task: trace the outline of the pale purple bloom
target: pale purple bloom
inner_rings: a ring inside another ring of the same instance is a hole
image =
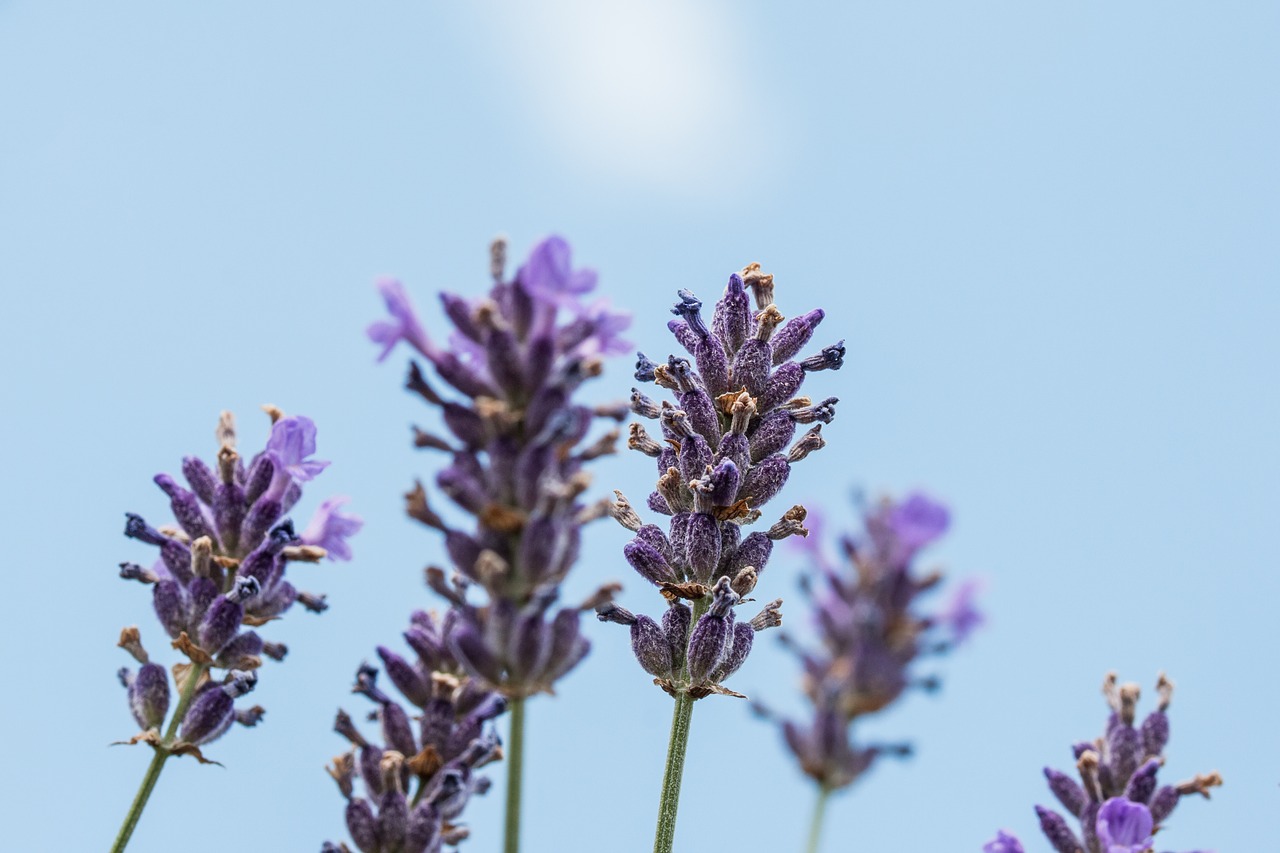
[[[952,591],[937,618],[938,623],[950,633],[949,641],[954,645],[959,645],[967,641],[974,631],[985,623],[985,614],[976,606],[976,600],[983,587],[982,580],[972,577],[962,580]]]
[[[1153,822],[1149,809],[1143,804],[1134,802],[1122,797],[1115,797],[1106,801],[1099,810],[1096,822],[1097,839],[1103,853],[1147,853],[1151,850]]]
[[[1024,849],[1020,841],[1015,836],[1002,830],[998,832],[997,837],[983,846],[982,853],[1025,853]]]
[[[950,524],[950,514],[946,506],[933,500],[921,493],[915,493],[893,507],[887,516],[887,524],[902,550],[904,559],[908,559],[921,549],[944,535]]]
[[[323,501],[313,515],[306,529],[301,533],[300,538],[303,543],[324,548],[330,560],[351,560],[352,552],[346,540],[359,531],[363,525],[363,520],[357,516],[340,512],[339,508],[351,500],[346,496],[334,496]]]
[[[579,348],[581,353],[585,355],[597,354],[609,356],[618,355],[629,352],[632,346],[631,342],[621,337],[621,333],[630,327],[632,318],[629,314],[612,310],[608,300],[598,299],[583,308],[578,321],[591,324],[592,333]]]
[[[589,268],[572,269],[572,251],[567,241],[561,237],[553,235],[545,239],[536,246],[518,273],[519,282],[535,296],[549,303],[570,308],[581,308],[580,298],[594,289],[597,283],[597,272]]]
[[[325,461],[308,459],[316,450],[316,426],[312,420],[304,416],[282,417],[274,423],[266,449],[276,461],[298,483],[311,481],[331,463]]]
[[[374,342],[380,344],[383,348],[378,357],[379,362],[384,360],[399,342],[403,340],[424,355],[430,356],[433,350],[430,340],[417,315],[401,282],[388,278],[377,281],[377,287],[383,298],[391,319],[376,322],[367,327],[367,335]]]

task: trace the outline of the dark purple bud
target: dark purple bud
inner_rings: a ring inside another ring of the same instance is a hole
[[[543,683],[550,684],[568,672],[580,662],[590,650],[590,644],[579,632],[579,612],[577,608],[566,607],[561,609],[553,619],[550,646],[547,665],[539,677]]]
[[[443,419],[446,426],[455,437],[464,443],[466,447],[473,449],[481,447],[485,442],[487,430],[482,419],[478,413],[472,409],[457,403],[446,401],[442,407]]]
[[[654,620],[647,616],[641,615],[635,618],[630,627],[632,651],[643,669],[650,674],[662,678],[670,678],[672,674],[672,662],[671,647],[663,630]]]
[[[473,316],[473,308],[470,302],[459,295],[447,292],[441,292],[439,296],[446,317],[464,337],[476,343],[483,343],[481,332],[475,323]]]
[[[398,690],[414,705],[422,708],[429,701],[431,694],[430,686],[413,666],[402,657],[384,646],[377,646],[377,653],[383,662],[386,673]]]
[[[356,746],[363,747],[368,745],[364,737],[358,730],[349,714],[340,709],[337,713],[333,729]]]
[[[163,666],[152,663],[147,663],[141,667],[136,676],[132,678],[128,686],[128,698],[131,711],[135,720],[143,730],[157,728],[163,723],[168,711],[170,696],[168,676]]]
[[[213,472],[204,462],[197,457],[188,456],[183,459],[182,470],[185,478],[196,496],[207,505],[212,505],[214,497],[217,481]]]
[[[700,375],[709,394],[714,396],[730,391],[729,364],[722,342],[715,336],[708,336],[699,340],[693,351]]]
[[[786,362],[774,370],[757,401],[758,410],[762,412],[772,412],[796,396],[803,383],[805,371],[801,365],[795,362]]]
[[[437,809],[431,802],[423,800],[410,812],[405,844],[405,853],[437,853],[443,848],[440,842],[441,826],[441,818]]]
[[[556,589],[544,589],[536,593],[532,601],[522,608],[514,623],[506,653],[509,680],[530,680],[545,668],[551,650],[550,645],[551,626],[544,620],[545,611],[556,599]]]
[[[221,542],[228,551],[234,553],[238,551],[240,535],[247,512],[247,505],[244,489],[236,482],[217,484],[212,505],[214,518]]]
[[[380,800],[377,821],[378,835],[384,850],[396,851],[401,850],[408,830],[408,806],[404,793],[392,790],[384,793]]]
[[[455,464],[442,470],[437,474],[436,481],[441,491],[463,509],[474,515],[479,515],[490,502],[483,483],[478,480],[468,471]]]
[[[246,476],[245,489],[245,501],[249,504],[256,503],[261,496],[267,492],[275,477],[275,462],[269,454],[264,453],[254,457]]]
[[[383,738],[388,747],[408,756],[417,755],[417,748],[408,715],[400,705],[394,702],[387,702],[381,706],[378,712]]]
[[[749,440],[751,462],[757,462],[785,448],[791,441],[796,430],[796,424],[791,412],[786,410],[776,410],[764,415]]]
[[[745,537],[739,546],[730,565],[729,574],[735,575],[744,568],[751,567],[755,569],[757,575],[762,574],[773,549],[773,542],[767,534],[761,531],[755,531]]]
[[[206,535],[216,542],[216,534],[208,520],[195,494],[181,487],[168,475],[159,474],[153,480],[170,498],[170,505],[176,520],[188,536],[193,540]]]
[[[779,454],[774,454],[760,461],[748,471],[739,490],[739,498],[749,500],[752,508],[759,508],[776,496],[785,484],[790,473],[790,466],[786,458]]]
[[[680,406],[686,413],[693,429],[708,443],[719,443],[721,436],[719,422],[712,399],[704,389],[698,388],[679,395]]]
[[[511,329],[496,328],[490,332],[485,347],[490,373],[501,389],[510,397],[518,399],[527,393],[525,368],[519,345]],[[547,376],[543,374],[538,377],[539,383]]]
[[[282,502],[267,496],[254,503],[245,516],[240,528],[239,543],[242,549],[258,549],[264,542],[264,538],[269,530],[280,521],[284,513],[284,507]]]
[[[724,656],[711,675],[711,680],[719,684],[732,675],[743,665],[749,654],[753,645],[755,630],[750,623],[736,623],[732,629],[731,640]]]
[[[249,577],[237,578],[237,588],[224,596],[217,596],[206,611],[197,631],[197,639],[201,647],[211,655],[217,655],[235,636],[240,626],[243,615],[243,608],[239,601],[253,596],[259,591],[256,579]],[[236,598],[240,582],[245,582],[246,591]]]
[[[161,580],[153,586],[153,605],[159,621],[171,637],[176,638],[186,627],[186,610],[182,588],[176,580]]]
[[[736,273],[730,277],[725,293],[716,305],[713,318],[713,327],[717,336],[721,338],[730,354],[736,353],[745,341],[750,331],[751,313],[749,301],[741,277]]]
[[[362,853],[380,853],[381,849],[376,827],[376,821],[373,810],[369,803],[362,798],[353,798],[347,802],[345,814],[347,829],[353,841]]]
[[[692,611],[688,606],[676,600],[670,604],[662,619],[662,628],[671,650],[672,666],[673,671],[681,670],[684,666],[692,619]]]
[[[634,378],[638,381],[645,382],[654,382],[656,378],[655,371],[657,364],[646,356],[643,352],[637,352],[637,357],[634,374]],[[633,389],[633,410],[635,410],[634,401],[639,392]],[[655,417],[657,413],[648,416]],[[639,415],[644,413],[637,412]]]
[[[1035,809],[1042,830],[1057,853],[1081,853],[1082,845],[1063,817],[1053,811],[1036,805]]]
[[[686,558],[694,579],[703,583],[709,583],[719,563],[722,541],[719,524],[714,516],[704,513],[692,513],[689,518],[687,530]]]
[[[481,580],[475,573],[475,565],[480,556],[482,549],[478,542],[469,535],[460,531],[450,530],[446,534],[446,550],[457,569],[465,575],[477,581]]]
[[[352,692],[362,695],[381,706],[392,702],[391,698],[377,687],[378,669],[364,662],[358,667],[354,683],[352,687]]]
[[[711,465],[713,457],[709,444],[698,434],[686,436],[682,439],[679,454],[679,460],[681,475],[686,481],[700,478],[705,475],[707,468]]]
[[[237,635],[220,649],[217,655],[216,665],[229,669],[234,668],[243,668],[238,664],[244,659],[258,656],[264,652],[265,643],[255,631],[247,631]]]
[[[773,363],[779,365],[794,357],[810,340],[816,328],[825,316],[823,309],[815,309],[807,313],[794,317],[783,325],[771,340]]]
[[[1051,790],[1066,810],[1078,819],[1088,802],[1088,797],[1084,790],[1074,779],[1052,768],[1045,767],[1043,771]]]
[[[732,592],[728,578],[722,578],[716,583],[715,594],[711,607],[698,621],[691,633],[688,649],[688,670],[690,679],[695,683],[703,682],[717,666],[726,651],[731,629],[729,618],[733,605],[737,603],[737,595]]]
[[[256,676],[251,672],[233,670],[229,675],[229,681],[223,685],[210,687],[200,692],[189,707],[181,724],[180,735],[182,740],[197,745],[210,742],[223,734],[234,720],[234,699],[251,691],[256,683]]]
[[[480,634],[468,623],[462,623],[449,637],[450,649],[461,665],[474,675],[492,685],[500,685],[503,680],[503,665],[486,645]]]
[[[374,745],[368,745],[360,748],[357,757],[357,768],[370,794],[379,797],[384,790],[381,766],[381,760],[384,754],[382,749]]]
[[[743,434],[729,432],[722,437],[717,454],[716,459],[730,459],[741,470],[746,468],[750,463],[749,439]]]
[[[672,547],[666,535],[661,528],[653,524],[645,524],[634,528],[636,540],[643,542],[659,552],[664,559],[669,559]]]
[[[1160,756],[1168,742],[1170,734],[1170,730],[1168,718],[1164,711],[1157,710],[1148,715],[1141,725],[1141,734],[1144,752],[1148,756]]]
[[[126,513],[125,535],[130,538],[136,539],[145,543],[158,546],[163,545],[168,538],[147,524],[142,517],[134,513]]]
[[[421,659],[423,667],[428,671],[439,669],[446,658],[447,652],[439,635],[433,633],[420,626],[415,624],[402,634],[407,643]]]
[[[692,330],[685,322],[678,320],[672,320],[667,323],[667,326],[679,343],[688,351],[692,353],[700,339],[697,333]]]
[[[745,388],[751,396],[758,398],[765,392],[770,372],[771,349],[767,342],[752,338],[747,341],[736,354],[732,370],[733,384],[741,388]]]
[[[630,565],[645,579],[656,585],[666,582],[674,583],[679,580],[675,571],[661,553],[647,542],[643,541],[638,537],[623,547],[624,555]]]
[[[1129,725],[1121,725],[1113,728],[1108,735],[1109,766],[1113,780],[1112,788],[1118,788],[1124,785],[1136,769],[1142,758],[1142,745],[1139,733]]]
[[[808,372],[814,372],[824,370],[837,370],[842,367],[845,351],[844,341],[842,340],[835,344],[824,348],[819,354],[803,359],[800,363],[804,370]]]
[[[708,497],[714,506],[727,506],[733,503],[737,495],[741,479],[741,475],[737,465],[730,460],[723,458],[714,468],[708,479],[709,483]]]
[[[1142,764],[1129,779],[1124,791],[1124,796],[1132,801],[1147,805],[1155,791],[1157,784],[1157,774],[1160,767],[1160,759],[1152,758]]]
[[[1178,803],[1180,795],[1176,787],[1166,785],[1158,788],[1150,799],[1149,808],[1153,821],[1157,824],[1162,823],[1172,812]]]

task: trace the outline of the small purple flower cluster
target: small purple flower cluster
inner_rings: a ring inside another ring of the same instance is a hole
[[[352,750],[334,758],[329,770],[347,801],[346,826],[357,848],[364,853],[436,853],[446,844],[456,844],[467,837],[468,830],[455,822],[472,794],[486,791],[490,782],[473,771],[501,755],[498,739],[487,723],[505,710],[504,697],[484,687],[464,669],[450,650],[448,638],[455,629],[459,614],[451,609],[441,618],[423,611],[414,612],[403,638],[417,656],[412,663],[385,646],[377,648],[388,677],[416,712],[417,734],[406,709],[377,686],[378,669],[364,664],[358,671],[353,690],[377,704],[372,716],[380,723],[382,745],[375,744],[360,733],[350,716],[339,710],[334,729],[351,743]],[[354,796],[354,779],[361,779],[367,797]],[[348,851],[345,844],[325,844],[324,852]]]
[[[774,278],[753,264],[732,276],[707,325],[699,299],[682,289],[669,329],[694,360],[673,355],[660,365],[639,353],[635,378],[672,391],[677,403],[659,403],[633,388],[631,411],[658,423],[663,441],[653,439],[640,423],[632,424],[628,446],[655,459],[660,477],[647,505],[653,511],[670,517],[667,531],[643,521],[619,492],[613,516],[636,535],[623,549],[626,559],[642,578],[658,587],[669,605],[660,622],[608,602],[597,607],[599,619],[630,626],[633,652],[640,664],[666,692],[698,698],[714,693],[738,695],[721,684],[747,660],[756,632],[780,624],[780,600],[772,602],[749,621],[735,621],[734,609],[755,587],[776,541],[795,534],[806,535],[804,507],[795,506],[768,530],[742,535],[742,528],[761,518],[761,507],[777,495],[787,481],[791,466],[826,444],[820,428],[834,417],[836,397],[817,402],[798,394],[807,373],[842,367],[845,350],[841,341],[815,355],[795,360],[825,315],[820,308],[786,321],[774,302]],[[813,425],[793,445],[797,425]],[[757,311],[751,311],[747,290],[754,294]]]
[[[821,647],[810,651],[785,640],[803,662],[805,695],[813,707],[813,719],[806,726],[787,719],[781,723],[785,739],[806,775],[814,779],[823,791],[835,791],[853,784],[881,755],[906,755],[909,745],[855,745],[850,734],[854,720],[890,706],[910,685],[936,686],[937,678],[915,679],[911,667],[921,655],[943,653],[965,639],[982,618],[972,605],[972,583],[962,584],[952,604],[933,614],[920,613],[919,597],[942,581],[939,573],[918,575],[915,564],[918,554],[946,532],[950,519],[946,507],[918,493],[900,502],[883,501],[864,515],[862,536],[841,538],[845,569],[827,562],[819,545],[805,545],[824,585],[816,591],[805,582]],[[772,716],[764,708],[756,708],[763,716]]]
[[[154,528],[137,514],[127,514],[126,535],[159,548],[161,555],[150,569],[133,563],[121,563],[120,576],[152,586],[155,613],[174,644],[192,663],[174,667],[180,690],[195,669],[196,691],[181,721],[179,752],[207,743],[224,733],[233,721],[255,726],[264,712],[260,707],[236,710],[233,701],[253,689],[263,655],[281,661],[287,651],[283,644],[265,641],[253,629],[279,617],[297,601],[316,613],[325,610],[325,597],[297,591],[285,577],[286,562],[350,557],[346,539],[360,529],[361,520],[338,511],[345,497],[324,502],[301,537],[286,516],[302,495],[302,484],[312,479],[329,464],[308,458],[315,452],[315,425],[306,417],[286,417],[277,409],[267,407],[274,423],[266,448],[245,464],[236,449],[234,423],[229,412],[222,415],[217,432],[220,447],[215,470],[197,457],[186,457],[181,468],[189,489],[163,473],[154,480],[168,496],[177,526]],[[169,712],[169,677],[162,666],[151,662],[134,627],[123,632],[120,643],[142,666],[138,672],[120,670],[132,713],[150,743],[159,746],[158,729]],[[229,672],[219,685],[204,675],[212,667]]]
[[[605,588],[583,605],[551,612],[561,582],[578,557],[582,524],[605,513],[604,507],[584,505],[580,499],[590,481],[583,464],[612,451],[617,430],[590,444],[582,445],[596,417],[622,418],[620,407],[596,410],[572,400],[583,382],[600,374],[603,357],[629,346],[617,336],[630,321],[601,302],[586,304],[581,299],[596,286],[594,270],[572,268],[569,244],[557,236],[541,241],[510,281],[504,281],[505,243],[494,243],[491,267],[493,285],[487,297],[472,301],[450,293],[441,293],[443,312],[454,328],[448,349],[436,346],[424,329],[399,282],[386,280],[379,285],[393,319],[370,326],[369,337],[384,346],[383,357],[402,339],[419,352],[463,400],[447,399],[430,386],[417,364],[412,364],[407,387],[439,410],[451,440],[418,429],[415,444],[449,453],[450,463],[435,476],[439,489],[476,521],[471,532],[455,528],[429,506],[421,484],[408,495],[408,514],[442,533],[456,574],[450,581],[440,568],[427,569],[428,584],[458,610],[447,639],[461,663],[490,688],[515,699],[548,690],[586,655],[590,644],[579,631],[579,613],[611,595]],[[483,607],[470,603],[468,588],[479,585],[489,598]]]
[[[1043,769],[1050,789],[1065,810],[1079,821],[1081,831],[1078,835],[1059,812],[1040,806],[1034,807],[1042,829],[1056,853],[1151,853],[1155,835],[1181,798],[1194,793],[1209,798],[1211,788],[1223,784],[1219,773],[1197,774],[1193,779],[1174,785],[1158,785],[1157,774],[1164,762],[1163,751],[1170,733],[1167,711],[1174,686],[1162,674],[1157,682],[1158,706],[1138,726],[1134,726],[1140,689],[1135,683],[1118,684],[1114,672],[1104,682],[1103,690],[1111,709],[1104,737],[1072,746],[1080,781],[1052,768]],[[983,847],[984,853],[1025,853],[1020,840],[1004,831]]]

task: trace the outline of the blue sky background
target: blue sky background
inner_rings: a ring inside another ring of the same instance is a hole
[[[371,285],[378,274],[399,274],[426,307],[433,289],[481,290],[489,238],[506,232],[517,256],[551,230],[568,235],[614,301],[636,312],[635,340],[650,352],[667,352],[666,311],[678,286],[714,297],[729,272],[757,259],[777,275],[783,312],[825,307],[822,337],[847,339],[847,367],[813,385],[843,398],[826,451],[798,469],[785,494],[852,520],[848,494],[925,487],[954,506],[955,529],[933,556],[954,573],[984,576],[989,627],[946,665],[943,693],[915,696],[867,727],[868,736],[914,739],[917,757],[881,767],[829,809],[826,851],[975,851],[1002,826],[1040,850],[1031,805],[1049,800],[1039,768],[1070,765],[1069,743],[1099,734],[1106,714],[1097,686],[1109,668],[1148,687],[1163,668],[1177,681],[1167,779],[1219,768],[1228,782],[1211,803],[1183,802],[1160,848],[1256,850],[1273,839],[1280,780],[1276,639],[1277,402],[1280,7],[1269,3],[905,3],[778,6],[761,3],[312,3],[306,5],[0,2],[0,338],[6,580],[6,850],[102,850],[113,836],[149,758],[144,749],[106,746],[134,732],[114,671],[127,660],[113,645],[120,626],[138,622],[157,657],[163,648],[145,589],[116,579],[116,563],[152,555],[120,534],[126,509],[161,519],[167,503],[149,479],[195,451],[211,457],[218,410],[237,411],[246,448],[265,438],[264,401],[315,418],[329,469],[307,494],[303,516],[328,493],[347,493],[367,522],[352,563],[301,569],[302,586],[328,592],[332,609],[320,618],[300,611],[269,631],[292,648],[252,697],[269,711],[259,730],[234,732],[208,750],[226,769],[171,762],[135,838],[136,851],[309,850],[341,836],[342,800],[321,767],[343,746],[329,727],[358,663],[398,635],[411,608],[432,603],[419,569],[443,558],[439,540],[401,515],[401,493],[437,461],[408,447],[408,425],[425,415],[400,389],[403,358],[377,368],[362,328],[382,311]],[[591,623],[596,650],[556,696],[531,704],[526,850],[648,850],[671,705],[630,659],[623,630]],[[698,703],[677,844],[680,850],[799,850],[813,796],[771,730],[728,699]],[[609,578],[628,582],[625,605],[654,607],[621,558],[622,528],[598,524],[569,587],[570,598]],[[794,707],[795,668],[767,642],[732,686],[782,707]],[[499,849],[502,768],[494,792],[468,807],[472,853]],[[598,466],[596,487],[644,495],[651,464],[632,453]],[[776,563],[760,592],[792,598],[788,624],[803,634],[794,564]],[[624,395],[630,385],[625,359],[592,389],[602,399]]]

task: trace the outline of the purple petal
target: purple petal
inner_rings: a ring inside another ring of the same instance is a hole
[[[1097,837],[1106,853],[1144,853],[1150,849],[1152,842],[1153,819],[1149,809],[1145,806],[1122,797],[1115,797],[1106,801],[1098,812],[1096,823]]]
[[[297,481],[302,482],[310,481],[329,465],[329,461],[311,460],[306,459],[316,451],[316,427],[312,420],[304,416],[294,416],[280,419],[273,426],[271,435],[267,443],[266,451]]]
[[[378,321],[367,327],[367,335],[374,342],[384,347],[376,360],[383,361],[399,341],[403,340],[428,357],[434,352],[429,339],[421,324],[401,282],[394,279],[380,279],[376,285],[391,316],[391,321]]]
[[[363,525],[363,520],[357,516],[339,512],[339,508],[350,501],[348,496],[334,496],[324,501],[317,509],[300,537],[303,543],[324,547],[330,560],[351,560],[352,552],[346,540],[359,531]]]

